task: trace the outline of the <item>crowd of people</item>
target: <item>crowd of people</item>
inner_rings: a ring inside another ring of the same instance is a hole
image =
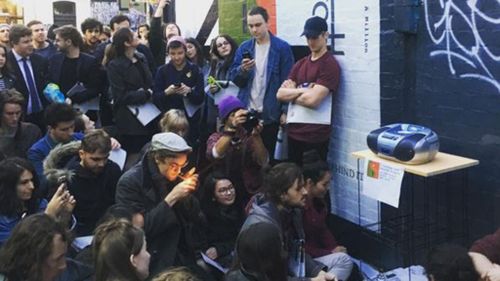
[[[211,41],[209,55],[195,38],[183,38],[178,24],[163,21],[163,11],[170,1],[160,0],[150,24],[144,23],[132,32],[127,15],[115,15],[107,27],[91,17],[81,24],[81,30],[69,25],[54,28],[51,40],[42,21],[32,21],[25,25],[0,25],[0,280],[214,280],[356,280],[353,263],[345,247],[337,242],[326,224],[330,201],[328,193],[332,174],[326,161],[331,124],[315,122],[314,111],[325,104],[330,107],[340,81],[340,67],[327,48],[328,26],[324,18],[312,17],[305,22],[303,33],[311,54],[296,62],[289,44],[270,32],[268,11],[258,6],[249,10],[245,20],[252,38],[239,44],[227,34],[219,34]],[[274,158],[279,128],[288,133],[288,162]],[[480,275],[493,280],[498,266],[493,259],[487,265],[482,256],[473,258],[485,270]],[[118,148],[127,151],[127,164],[122,168],[108,158]],[[147,122],[140,121],[138,109],[155,108],[161,113]],[[89,245],[78,247],[72,242],[74,237],[92,237]],[[310,116],[290,118],[288,111],[293,105],[294,113],[307,111]],[[227,91],[230,84],[236,91]]]

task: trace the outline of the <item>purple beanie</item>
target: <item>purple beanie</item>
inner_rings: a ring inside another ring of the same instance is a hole
[[[218,104],[219,113],[219,117],[222,121],[223,120],[232,112],[237,109],[244,109],[245,107],[243,103],[237,98],[233,96],[229,96],[225,98]]]

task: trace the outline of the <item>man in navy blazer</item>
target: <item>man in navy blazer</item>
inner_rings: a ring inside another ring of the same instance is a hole
[[[43,110],[48,103],[43,94],[43,90],[47,83],[47,61],[42,57],[33,53],[34,49],[32,41],[32,30],[22,25],[13,25],[10,31],[9,38],[12,45],[12,49],[7,56],[7,60],[11,74],[15,79],[14,88],[22,93],[26,101],[24,112],[26,112],[25,120],[38,125],[43,132],[45,132],[45,126],[43,122]]]
[[[78,30],[74,26],[66,25],[55,30],[55,44],[60,52],[50,58],[48,67],[49,73],[48,78],[49,82],[57,84],[68,100],[72,104],[77,104],[85,102],[98,96],[100,83],[99,68],[97,63],[94,57],[80,51],[80,48],[83,44],[83,40]],[[79,82],[83,87],[74,86]]]

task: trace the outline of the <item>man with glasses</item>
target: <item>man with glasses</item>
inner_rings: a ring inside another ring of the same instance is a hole
[[[329,108],[331,113],[332,100],[331,95],[336,92],[339,84],[340,70],[339,66],[333,55],[328,52],[327,46],[327,42],[329,35],[326,20],[320,17],[316,16],[306,21],[302,35],[306,36],[308,46],[311,52],[311,54],[297,62],[293,67],[290,73],[288,80],[285,80],[278,91],[277,96],[279,101],[291,103],[297,105],[299,110],[309,110],[307,111]],[[306,121],[298,120],[288,121],[288,144],[290,149],[288,155],[290,160],[300,165],[302,164],[302,156],[304,151],[312,150],[316,150],[322,159],[325,160],[328,152],[329,137],[331,131],[331,116],[327,116],[328,122],[317,122],[319,118]]]
[[[144,230],[146,234],[147,248],[151,254],[150,271],[152,276],[171,266],[186,266],[203,277],[203,270],[196,265],[195,253],[192,246],[195,242],[191,240],[193,227],[201,223],[201,213],[197,199],[192,194],[198,185],[198,177],[193,170],[182,175],[182,169],[188,165],[188,155],[192,150],[183,138],[173,133],[168,132],[157,134],[153,136],[150,149],[140,162],[121,177],[117,185],[116,198],[116,203],[144,210]]]

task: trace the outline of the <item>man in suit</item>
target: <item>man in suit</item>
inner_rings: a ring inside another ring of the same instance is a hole
[[[99,90],[99,68],[93,56],[81,52],[79,47],[83,45],[83,40],[78,30],[74,26],[66,25],[55,30],[55,44],[60,52],[56,54],[49,59],[48,72],[48,80],[58,85],[67,98],[69,103],[82,103],[98,96]],[[75,87],[76,83],[81,83],[83,87]]]
[[[33,123],[40,127],[40,128],[45,133],[45,126],[43,122],[43,109],[47,105],[47,101],[43,95],[43,90],[47,83],[46,74],[47,76],[47,61],[42,57],[33,53],[34,51],[32,40],[32,30],[22,25],[13,25],[10,31],[9,38],[12,45],[12,50],[8,53],[7,60],[13,75],[16,79],[14,86],[16,90],[22,93],[27,102],[24,111],[26,115],[25,121]]]

